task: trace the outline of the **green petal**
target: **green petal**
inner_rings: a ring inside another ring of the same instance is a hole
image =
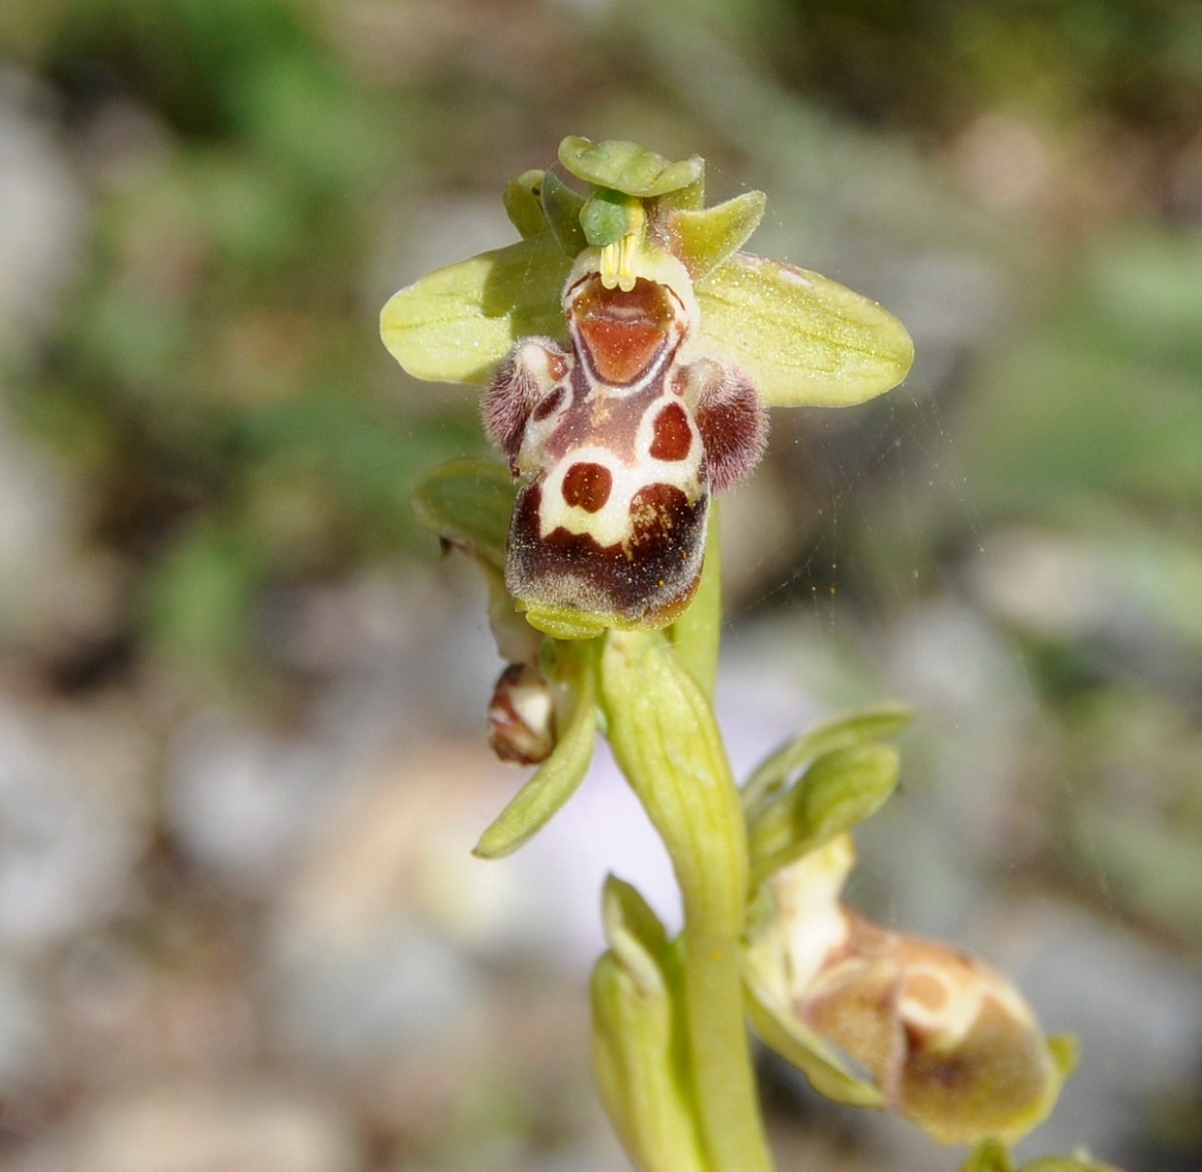
[[[541,203],[540,196],[546,173],[538,168],[525,172],[507,185],[503,198],[506,214],[524,240],[540,235],[548,230],[549,225]]]
[[[736,360],[753,379],[765,404],[773,406],[842,406],[856,404],[889,390],[904,378],[913,360],[913,344],[903,325],[879,304],[815,273],[746,253],[737,253],[695,286],[702,316],[701,345],[707,352]]]
[[[558,153],[559,161],[569,173],[591,184],[642,198],[661,196],[699,182],[704,174],[704,162],[698,155],[679,162],[672,162],[629,141],[612,140],[595,143],[584,137],[570,136],[561,141]]]
[[[467,554],[483,570],[489,594],[489,623],[501,657],[510,662],[526,662],[539,648],[539,636],[516,610],[504,583],[507,531],[517,488],[507,467],[496,460],[458,459],[440,466],[418,485],[411,500],[418,521],[445,542]]]
[[[738,250],[753,233],[764,215],[767,197],[762,192],[751,191],[709,208],[679,211],[669,217],[668,222],[672,240],[671,249],[683,262],[695,281],[700,281]]]
[[[584,779],[592,759],[596,739],[597,715],[592,654],[580,654],[568,667],[568,683],[573,695],[573,709],[553,752],[483,834],[473,852],[477,857],[493,859],[503,857],[515,851],[537,833],[569,799]]]
[[[381,335],[387,348],[407,372],[418,379],[474,383],[485,383],[518,339],[532,334],[566,340],[567,334],[559,296],[572,262],[551,233],[545,233],[437,270],[393,295],[381,312]]]
[[[553,173],[546,173],[541,192],[541,200],[543,212],[550,227],[565,254],[573,258],[587,246],[588,242],[581,224],[581,212],[586,200],[564,183]]]

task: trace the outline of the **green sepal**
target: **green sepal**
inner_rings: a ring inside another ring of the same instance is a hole
[[[773,753],[758,766],[742,788],[743,805],[749,821],[793,779],[804,766],[827,753],[891,737],[903,730],[913,719],[913,709],[900,703],[888,703],[824,721]]]
[[[553,751],[482,835],[473,851],[478,858],[496,859],[511,854],[527,842],[564,806],[586,776],[594,751],[597,727],[597,713],[593,656],[590,650],[560,649],[564,658],[557,676],[570,697],[571,708]]]
[[[581,213],[586,201],[579,194],[563,182],[552,172],[547,172],[543,181],[541,193],[541,206],[547,222],[565,255],[574,259],[588,244],[581,222]]]
[[[885,1106],[885,1096],[869,1081],[858,1076],[837,1050],[791,1013],[787,1007],[776,1004],[770,993],[757,981],[751,965],[744,965],[744,982],[748,1016],[754,1030],[767,1046],[802,1071],[815,1091],[833,1101],[852,1106],[878,1108]]]
[[[427,475],[414,490],[411,500],[418,522],[445,541],[503,574],[505,564],[507,535],[516,494],[515,482],[507,467],[495,459],[461,458],[448,461]]]
[[[584,137],[568,136],[561,141],[558,152],[559,161],[569,173],[597,187],[609,188],[627,195],[643,198],[662,196],[700,182],[704,173],[704,162],[699,156],[673,162],[632,142],[620,140],[593,142]]]
[[[561,305],[561,292],[572,262],[552,233],[544,233],[434,271],[393,295],[381,311],[381,336],[390,353],[411,376],[421,379],[482,384],[488,380],[517,340],[533,334],[566,341],[567,331]]]
[[[616,243],[625,237],[640,230],[645,223],[646,218],[640,202],[618,191],[606,188],[600,188],[595,190],[585,202],[580,213],[580,224],[588,246],[601,247]]]
[[[545,233],[549,227],[540,196],[546,173],[540,169],[531,169],[507,183],[503,198],[504,206],[508,217],[523,239],[529,239]]]
[[[816,758],[794,787],[764,807],[749,824],[748,833],[752,870],[751,890],[755,890],[767,877],[848,830],[875,812],[895,789],[900,771],[900,757],[895,747],[877,742],[830,751]]]
[[[752,378],[764,403],[770,406],[849,406],[877,396],[901,382],[913,362],[913,342],[902,323],[877,303],[818,274],[746,253],[736,253],[694,286],[701,311],[700,351],[736,360]]]
[[[760,191],[750,191],[712,207],[677,211],[667,217],[672,252],[684,263],[694,281],[702,280],[741,248],[758,226],[765,212],[766,196]]]
[[[597,961],[591,984],[594,1068],[601,1099],[634,1165],[644,1172],[713,1172],[697,1129],[697,1107],[692,1097],[685,1029],[682,1017],[682,981],[679,957],[654,913],[634,888],[610,875],[605,884],[602,915],[611,949]]]
[[[443,543],[468,555],[482,571],[489,591],[489,624],[501,656],[510,663],[529,662],[538,654],[540,638],[516,610],[504,580],[507,532],[516,492],[514,481],[507,467],[494,459],[452,459],[425,477],[410,499],[419,523],[436,534]]]

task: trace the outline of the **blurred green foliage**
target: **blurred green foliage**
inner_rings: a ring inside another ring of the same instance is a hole
[[[923,307],[938,306],[939,290],[910,290],[921,362],[912,384],[937,405],[941,443],[910,445],[903,474],[865,478],[841,537],[863,555],[839,582],[849,596],[899,597],[888,581],[900,563],[940,567],[929,580],[952,584],[989,534],[1016,529],[1086,566],[1094,584],[1128,618],[1117,627],[1081,614],[1055,626],[1063,598],[1016,609],[981,591],[974,601],[1027,650],[1037,685],[1061,732],[1051,769],[1094,758],[1079,746],[1104,742],[1122,761],[1150,728],[1176,728],[1194,760],[1202,671],[1202,329],[1202,16],[1197,4],[1094,0],[965,5],[954,0],[682,0],[651,6],[624,0],[587,6],[520,0],[42,0],[0,10],[0,55],[44,82],[56,123],[87,190],[93,214],[86,265],[50,339],[31,357],[6,356],[23,425],[56,452],[86,501],[86,540],[122,559],[132,587],[108,635],[118,644],[207,680],[239,681],[271,670],[258,621],[273,591],[404,558],[417,535],[407,497],[419,477],[442,459],[483,449],[471,396],[420,391],[390,364],[376,337],[376,313],[386,294],[441,258],[421,254],[426,229],[456,199],[499,209],[504,180],[550,160],[563,133],[641,138],[671,156],[704,153],[717,186],[763,185],[771,196],[763,248],[820,268],[830,255],[863,264],[886,298],[929,258],[950,254],[988,270],[1015,310],[948,340],[928,330],[926,353],[945,345],[944,374],[923,375]],[[821,587],[814,466],[839,457],[839,437],[797,440],[799,479],[787,489],[793,528],[770,535],[795,561],[801,593]],[[1168,750],[1145,768],[1164,779],[1145,825],[1196,844],[1199,777]],[[970,495],[898,492],[898,476],[924,478],[945,447],[971,475]],[[1141,907],[1186,907],[1202,881],[1183,863],[1187,897],[1148,896]],[[1123,802],[1091,770],[1088,786],[1104,814]],[[1125,650],[1150,641],[1172,653],[1142,658]],[[889,403],[869,419],[897,422],[906,408]],[[1130,867],[1135,835],[1115,855],[1115,869]],[[1117,719],[1132,693],[1139,719]],[[1064,817],[1095,817],[1088,801]]]
[[[52,454],[84,511],[79,542],[118,565],[124,588],[82,646],[37,641],[0,613],[0,648],[66,690],[152,665],[202,688],[307,687],[273,647],[269,614],[280,593],[434,556],[408,505],[412,486],[443,459],[482,452],[474,395],[419,386],[401,374],[377,340],[377,313],[386,296],[430,267],[508,240],[500,196],[507,179],[550,162],[563,134],[639,139],[670,157],[706,156],[713,199],[761,186],[770,198],[756,246],[879,295],[914,330],[920,359],[910,385],[844,423],[777,422],[775,504],[743,572],[752,602],[838,597],[851,623],[880,631],[900,612],[950,594],[1021,655],[1039,712],[1014,785],[1039,822],[1038,860],[1064,885],[1106,883],[1106,895],[1198,960],[1202,954],[1202,229],[1202,6],[1187,0],[915,0],[161,0],[10,0],[0,5],[0,63],[37,80],[36,105],[80,179],[90,216],[81,270],[47,337],[0,357],[7,392],[27,441]]]

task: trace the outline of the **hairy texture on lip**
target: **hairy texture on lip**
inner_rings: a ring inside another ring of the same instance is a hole
[[[767,444],[768,414],[750,380],[737,368],[707,360],[694,364],[699,368],[698,379],[702,386],[694,416],[704,445],[709,486],[713,492],[725,491],[746,478],[761,460]]]
[[[628,542],[602,545],[589,532],[573,533],[560,526],[544,536],[540,534],[541,486],[535,483],[520,490],[510,533],[506,586],[516,598],[617,616],[625,622],[659,626],[671,622],[690,601],[700,575],[709,498],[703,495],[691,504],[682,491],[670,485],[650,485],[636,493],[631,511],[631,527]]]
[[[547,340],[527,339],[514,348],[491,380],[485,393],[482,408],[485,430],[490,440],[512,460],[517,456],[530,418],[548,391],[564,378],[569,368],[569,360],[556,344]]]

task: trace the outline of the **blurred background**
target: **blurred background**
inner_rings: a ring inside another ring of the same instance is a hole
[[[903,792],[863,831],[855,900],[889,925],[957,940],[1018,977],[1049,1030],[1079,1035],[1084,1058],[1056,1116],[1022,1150],[1063,1153],[1077,1143],[1133,1172],[1185,1172],[1202,1166],[1202,5],[1170,0],[659,0],[3,0],[0,30],[0,1168],[20,1172],[591,1172],[626,1167],[591,1095],[585,980],[598,944],[597,889],[608,868],[639,883],[669,920],[676,912],[660,852],[604,758],[572,806],[516,858],[494,865],[469,858],[476,836],[524,777],[489,761],[482,721],[497,663],[473,573],[416,528],[406,498],[442,458],[483,451],[474,391],[409,381],[379,345],[376,320],[386,296],[430,268],[513,239],[499,196],[509,177],[551,162],[563,134],[631,138],[670,157],[705,155],[711,200],[761,187],[770,209],[752,247],[840,279],[888,304],[915,334],[919,360],[904,387],[859,409],[777,412],[765,469],[725,502],[729,622],[719,707],[740,772],[808,722],[855,704],[906,699],[919,715],[903,742]],[[904,1125],[831,1107],[766,1056],[763,1083],[782,1168],[951,1170],[959,1161]]]

